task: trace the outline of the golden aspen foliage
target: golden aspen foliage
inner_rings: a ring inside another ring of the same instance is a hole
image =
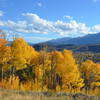
[[[5,46],[7,43],[8,42],[4,39],[0,38],[0,47],[3,46]]]
[[[88,92],[90,95],[94,93],[95,95],[100,94],[100,64],[98,63],[94,63],[94,62],[90,60],[86,60],[85,62],[79,63],[77,65],[76,61],[77,62],[73,55],[73,52],[69,50],[59,51],[54,51],[48,52],[47,48],[42,49],[44,50],[39,51],[35,51],[35,49],[27,43],[24,39],[20,38],[16,38],[9,47],[8,45],[7,47],[7,41],[3,39],[0,39],[0,88],[9,89],[21,90],[26,91],[47,91],[64,92],[68,92],[75,93],[80,92],[82,93],[88,91]]]
[[[83,80],[80,76],[80,72],[79,72],[77,64],[75,63],[75,59],[73,57],[72,52],[68,50],[64,50],[63,52],[56,52],[57,58],[57,64],[56,68],[57,72],[62,78],[63,85],[63,89],[69,89],[74,90],[72,89],[76,90],[74,89],[79,89],[80,91],[80,87],[81,89],[84,85]]]
[[[2,64],[3,66],[7,66],[7,62],[10,60],[11,56],[11,52],[10,47],[6,46],[2,46],[1,48],[0,46],[0,64]],[[4,65],[4,64],[5,64],[6,65]]]
[[[87,91],[91,89],[93,89],[93,90],[98,87],[100,90],[100,64],[97,64],[90,60],[86,60],[88,61],[83,62],[80,67],[81,72],[83,79],[84,77],[85,88]]]
[[[12,63],[14,67],[18,70],[22,69],[27,67],[28,64],[30,64],[30,62],[32,58],[32,57],[36,55],[36,53],[34,49],[33,47],[32,49],[32,47],[27,44],[29,43],[26,43],[23,39],[19,38],[15,40],[14,40],[11,46],[12,58]]]
[[[13,82],[12,80],[12,76],[11,76],[8,78],[3,79],[3,82],[0,82],[0,87],[7,89],[15,90],[19,90],[19,83],[20,85],[19,77],[17,76],[13,76]]]
[[[4,76],[4,72],[7,72],[8,71],[10,67],[10,62],[9,64],[11,57],[11,51],[10,47],[6,46],[7,41],[5,39],[4,41],[6,42],[2,42],[2,45],[0,42],[0,66],[1,76],[0,77],[1,77],[0,81],[1,79],[3,83]]]

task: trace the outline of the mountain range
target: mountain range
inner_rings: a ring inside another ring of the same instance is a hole
[[[77,52],[98,52],[96,53],[100,52],[100,33],[95,33],[97,34],[89,34],[82,37],[73,38],[67,37],[55,39],[41,43],[35,44],[32,46],[37,50],[41,50],[43,47],[48,46],[50,50],[57,50],[62,51],[63,49],[67,49]]]
[[[89,34],[82,37],[72,38],[67,37],[56,39],[54,39],[43,43],[55,45],[64,44],[68,44],[81,45],[92,44],[96,44],[100,43],[100,33],[95,33],[97,34]]]

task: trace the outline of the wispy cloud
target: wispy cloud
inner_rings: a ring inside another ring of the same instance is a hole
[[[3,16],[4,14],[4,12],[0,10],[0,16]]]
[[[91,27],[88,26],[84,23],[78,22],[75,20],[73,20],[73,19],[68,22],[60,21],[62,20],[53,21],[49,21],[45,19],[42,18],[36,14],[32,13],[23,13],[25,14],[21,14],[25,17],[24,20],[25,21],[20,21],[20,20],[16,22],[11,20],[5,21],[0,20],[0,26],[5,27],[12,31],[22,33],[31,33],[35,34],[33,33],[46,34],[50,34],[50,33],[69,36],[75,36],[73,35],[78,34],[80,36],[87,35],[85,34],[90,34],[98,32],[100,32],[100,25],[96,25]]]
[[[91,28],[93,32],[94,31],[100,32],[100,24],[96,25]]]
[[[71,20],[74,18],[71,16],[66,15],[66,16],[63,17]]]
[[[99,2],[100,0],[93,0],[94,3]]]
[[[43,7],[43,5],[40,1],[39,3],[38,1],[37,6],[42,7]]]

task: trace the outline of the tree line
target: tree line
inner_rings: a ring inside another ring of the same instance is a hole
[[[69,92],[74,93],[79,92],[100,94],[100,64],[98,63],[96,63],[91,60],[87,60],[80,63],[78,63],[78,62],[75,58],[72,51],[68,50],[58,51],[47,52],[47,48],[43,48],[43,50],[39,51],[37,51],[31,46],[23,39],[22,38],[18,38],[14,39],[10,46],[7,45],[7,40],[1,38],[0,41],[0,88],[9,89],[19,90],[32,91],[48,91],[65,92]]]

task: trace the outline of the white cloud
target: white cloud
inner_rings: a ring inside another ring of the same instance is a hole
[[[43,19],[36,14],[32,13],[24,13],[26,14],[22,14],[26,19],[23,21],[19,21],[15,22],[10,20],[6,21],[0,21],[0,26],[5,27],[10,29],[8,30],[10,30],[21,33],[33,33],[46,34],[50,34],[50,33],[62,35],[71,36],[73,35],[74,37],[74,34],[82,35],[82,36],[86,34],[91,34],[97,32],[99,32],[100,30],[100,25],[96,25],[91,27],[88,26],[84,23],[77,22],[76,20],[70,20],[70,22],[64,22],[60,20],[58,20],[54,22],[55,21],[50,21]]]
[[[74,18],[71,16],[64,16],[64,18],[66,18],[72,20]]]
[[[4,14],[4,12],[0,10],[0,16],[3,16]]]
[[[92,29],[93,31],[100,32],[100,24],[93,26]]]
[[[44,5],[40,2],[39,2],[36,4],[40,7],[42,7]]]
[[[5,26],[5,23],[2,21],[0,21],[0,26]]]
[[[71,34],[76,32],[86,34],[84,33],[89,33],[89,29],[90,30],[85,24],[76,22],[75,20],[71,20],[69,23],[65,23],[65,22],[59,20],[55,22],[49,21],[46,20],[41,18],[37,15],[32,13],[27,13],[22,15],[26,16],[32,23],[31,24],[32,27],[30,27],[34,30],[31,30],[31,32],[34,31],[37,33],[50,33],[50,32],[58,34],[63,35]]]
[[[93,0],[94,3],[95,1],[95,3],[99,1],[100,0]]]

